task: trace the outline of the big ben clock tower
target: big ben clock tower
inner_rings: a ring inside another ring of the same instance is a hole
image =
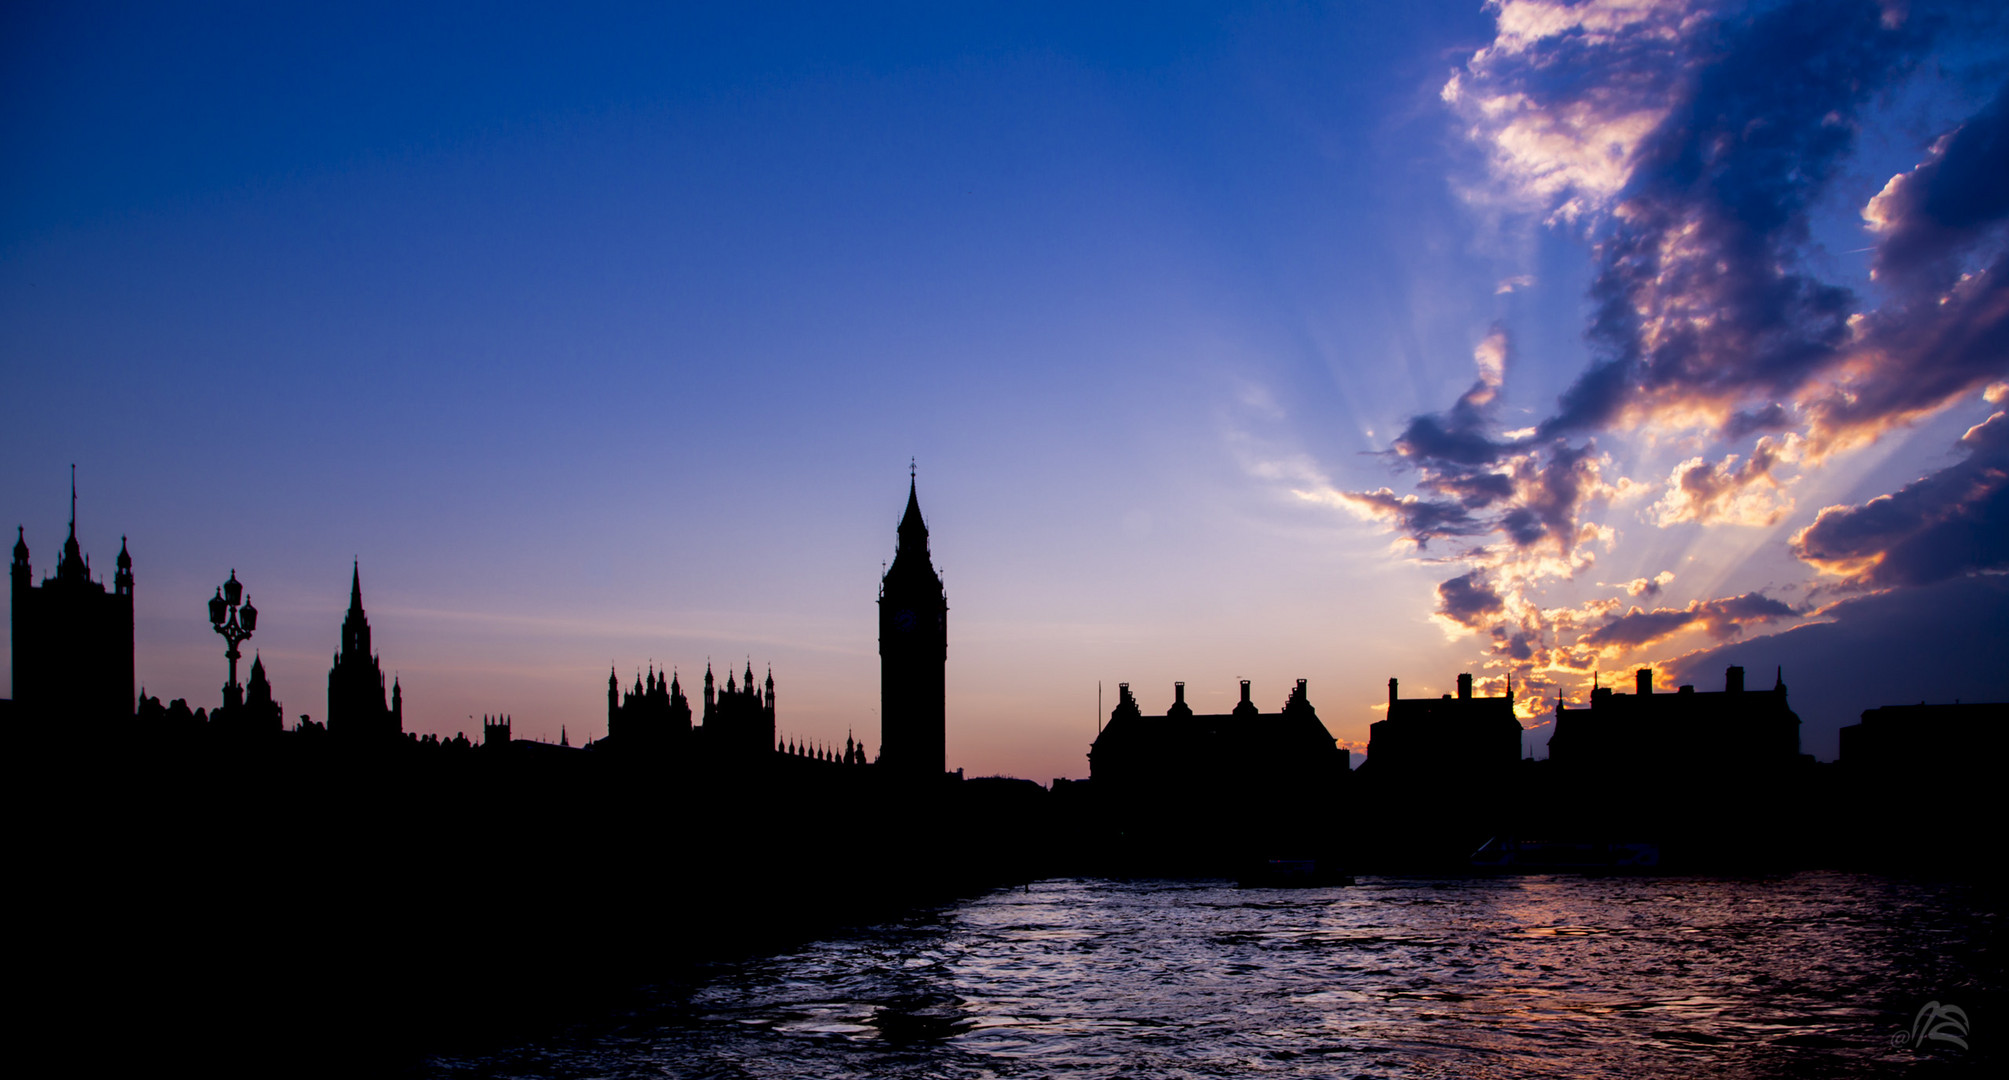
[[[946,771],[945,734],[946,600],[942,581],[931,564],[927,529],[920,511],[911,471],[909,500],[900,523],[895,557],[882,580],[879,601],[879,638],[881,661],[881,765],[892,773],[917,778],[938,777]]]

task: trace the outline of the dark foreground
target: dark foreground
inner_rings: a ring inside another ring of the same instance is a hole
[[[1815,1076],[1943,1061],[1944,1040],[1862,1056],[1932,1000],[1964,1010],[1974,1058],[1985,1054],[2001,980],[2000,904],[1978,885],[1922,885],[1949,873],[1980,881],[1994,860],[1944,823],[1989,821],[1984,784],[1943,785],[1938,793],[1868,787],[1819,769],[1761,784],[1669,782],[1620,794],[1528,776],[1504,787],[1418,793],[1363,782],[1357,791],[1190,789],[1157,801],[1082,784],[892,777],[881,770],[778,755],[706,765],[518,744],[498,753],[278,739],[124,739],[102,747],[16,745],[5,761],[15,926],[7,967],[23,1054],[74,1060],[100,1074],[188,1063],[211,1075],[383,1075],[465,1060],[473,1072],[622,1073],[628,1041],[667,1061],[713,1061],[720,1073],[1011,1071],[1016,1065],[1162,1073],[1173,1059],[1309,1072],[1463,1071],[1479,1051],[1486,1069],[1513,1072],[1543,1053],[1577,1071],[1623,1074],[1666,1058],[1760,1075],[1806,1068]],[[1668,855],[1661,878],[1467,877],[1467,855],[1490,835],[1659,841]],[[1217,879],[1279,857],[1362,874],[1360,887],[1292,891],[1080,882]],[[1852,866],[1878,874],[1784,876],[1811,866]],[[746,992],[748,1013],[703,1004]],[[1019,894],[995,887],[1072,878]]]
[[[1288,891],[1239,889],[1221,882],[1050,880],[911,915],[755,960],[713,965],[635,996],[602,1018],[492,1054],[435,1057],[425,1071],[436,1077],[814,1077],[1639,1076],[1838,1077],[1988,1075],[2001,1064],[2003,959],[2000,897],[1975,888],[1868,874],[1802,873],[1776,877],[1363,879],[1352,888]],[[1917,1036],[1916,1018],[1929,1001],[1958,1007],[1968,1019],[1966,1047]]]

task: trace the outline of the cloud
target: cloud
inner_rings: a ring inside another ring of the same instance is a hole
[[[1552,208],[1555,219],[1571,220],[1605,205],[1629,182],[1639,144],[1664,121],[1689,36],[1682,28],[1700,5],[1611,1],[1577,4],[1508,0],[1498,5],[1495,42],[1479,51],[1445,84],[1440,95],[1468,124],[1468,135],[1490,151],[1493,175],[1502,182],[1490,196],[1528,208]],[[1546,77],[1543,72],[1559,68],[1570,73],[1568,81]]]
[[[1465,627],[1476,629],[1484,623],[1487,617],[1501,612],[1505,608],[1501,596],[1485,578],[1483,571],[1474,571],[1442,582],[1437,588],[1439,614]]]
[[[1662,526],[1685,522],[1767,526],[1777,524],[1794,506],[1793,500],[1785,495],[1773,469],[1796,458],[1795,436],[1782,441],[1766,437],[1759,439],[1750,458],[1739,465],[1739,456],[1732,453],[1713,465],[1696,456],[1677,465],[1670,477],[1666,494],[1646,512],[1647,519]]]
[[[1937,410],[1977,387],[1993,385],[2009,368],[2009,254],[2000,251],[2009,217],[2009,144],[2009,84],[1987,106],[1961,126],[1936,141],[1921,165],[1894,177],[1861,211],[1878,241],[1871,272],[1892,297],[1883,307],[1852,319],[1849,363],[1840,365],[1825,388],[1809,400],[1810,429],[1817,453],[1873,439],[1884,430]]]
[[[1652,578],[1637,578],[1619,585],[1629,595],[1636,598],[1641,597],[1651,598],[1660,594],[1664,586],[1675,581],[1675,575],[1670,571],[1663,571]]]
[[[1697,26],[1693,53],[1701,57],[1659,126],[1637,147],[1632,174],[1597,241],[1592,344],[1602,357],[1564,394],[1559,411],[1543,425],[1547,435],[1643,424],[1667,413],[1705,416],[1719,422],[1755,395],[1771,400],[1793,395],[1814,375],[1843,359],[1855,297],[1846,289],[1819,281],[1800,267],[1808,236],[1807,211],[1854,147],[1857,113],[1872,95],[1909,69],[1923,42],[1906,24],[1886,26],[1876,5],[1868,3],[1787,3],[1741,19],[1710,19]]]
[[[2009,569],[2009,414],[1999,412],[1967,431],[1958,442],[1968,455],[1960,462],[1859,506],[1833,506],[1823,509],[1812,524],[1793,535],[1792,553],[1821,571],[1858,586],[1917,586],[1981,571]]]
[[[1487,527],[1457,503],[1440,500],[1425,500],[1413,495],[1397,495],[1390,489],[1385,487],[1374,492],[1335,492],[1330,497],[1363,517],[1384,521],[1423,548],[1435,538],[1474,536],[1487,531]]]
[[[1700,628],[1718,641],[1738,636],[1746,625],[1796,618],[1801,613],[1781,601],[1753,592],[1734,597],[1692,602],[1684,608],[1659,608],[1648,611],[1635,607],[1583,636],[1578,643],[1601,651],[1621,652],[1653,644],[1690,628]]]
[[[1565,679],[1594,665],[1600,652],[1644,647],[1694,628],[1721,639],[1801,613],[1759,593],[1622,612],[1616,598],[1557,608],[1540,601],[1550,582],[1580,573],[1619,538],[1602,518],[1614,504],[1640,500],[1643,520],[1658,526],[1775,526],[1793,511],[1798,469],[1940,409],[1976,388],[2009,386],[2009,186],[2009,89],[1939,139],[1862,210],[1875,244],[1873,295],[1866,296],[1816,273],[1813,220],[1852,161],[1862,117],[1928,59],[1937,35],[1964,37],[1992,15],[1923,4],[1902,8],[1869,0],[1782,0],[1778,3],[1504,0],[1495,4],[1496,34],[1446,82],[1440,96],[1487,158],[1486,178],[1461,190],[1472,203],[1570,229],[1591,245],[1591,358],[1544,416],[1503,431],[1496,410],[1514,372],[1511,337],[1496,325],[1473,353],[1479,376],[1447,409],[1411,416],[1391,446],[1414,491],[1331,492],[1330,500],[1383,521],[1436,560],[1467,564],[1437,589],[1436,616],[1452,628],[1484,632],[1491,666]],[[1828,510],[1796,540],[1795,552],[1819,568],[1864,585],[1928,581],[1930,561],[1999,569],[2003,556],[1973,524],[2000,520],[1980,428],[1967,463],[1877,504]],[[1664,443],[1689,447],[1662,483],[1617,476],[1614,462]],[[1669,576],[1625,583],[1633,599],[1659,598]]]

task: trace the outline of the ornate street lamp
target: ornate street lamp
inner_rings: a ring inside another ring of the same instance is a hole
[[[209,614],[214,630],[225,638],[228,644],[226,654],[229,664],[229,680],[224,689],[224,702],[226,709],[235,710],[243,705],[243,689],[237,680],[237,664],[241,656],[239,644],[253,635],[257,617],[257,610],[243,595],[243,586],[236,580],[233,568],[229,579],[209,602]]]

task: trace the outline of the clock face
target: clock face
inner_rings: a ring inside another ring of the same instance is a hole
[[[893,615],[893,621],[896,628],[903,632],[910,632],[915,628],[917,621],[915,612],[910,609],[900,609]]]

